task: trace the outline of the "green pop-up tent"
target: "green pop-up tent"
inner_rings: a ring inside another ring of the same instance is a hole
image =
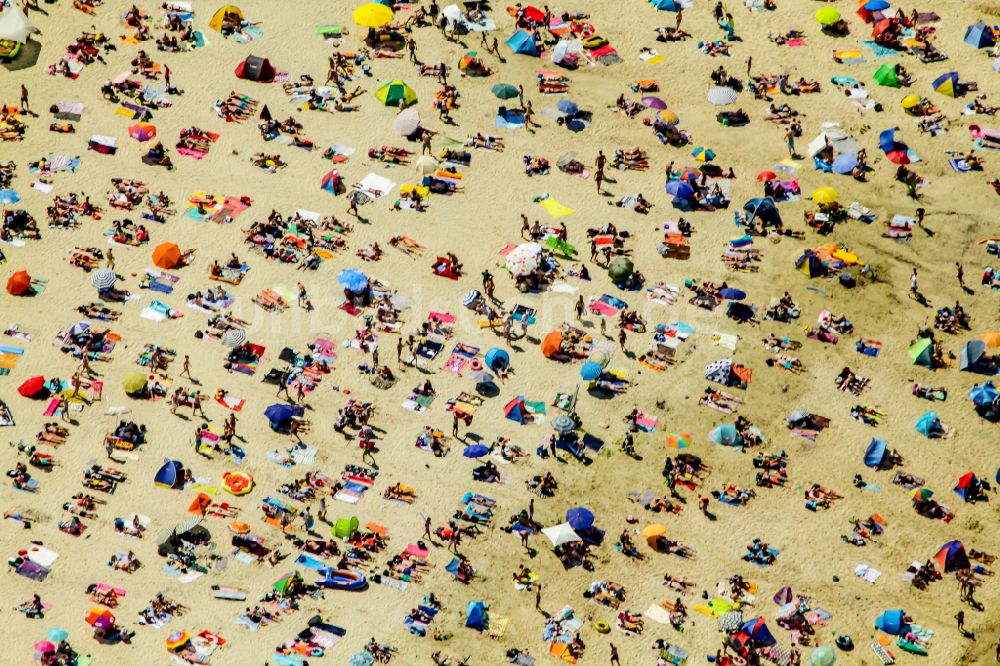
[[[898,88],[900,85],[896,71],[895,66],[889,63],[885,63],[874,73],[873,80],[881,86]]]

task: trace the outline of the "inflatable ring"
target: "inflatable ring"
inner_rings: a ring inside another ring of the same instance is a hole
[[[324,652],[323,648],[317,646],[312,648],[309,653],[309,657],[320,657],[324,656]]]
[[[738,655],[734,655],[732,658],[732,663],[736,666],[746,666],[748,660]]]
[[[478,371],[483,369],[482,362],[477,358],[473,358],[470,364],[470,369],[473,371]]]
[[[606,634],[610,632],[611,628],[609,624],[605,622],[596,622],[593,626],[597,632],[602,634]]]
[[[594,35],[596,31],[594,25],[591,23],[583,23],[579,25],[579,37],[583,39],[589,38],[590,36]]]
[[[231,494],[238,496],[248,494],[252,489],[254,480],[251,474],[240,472],[227,472],[223,474],[223,486],[225,490]]]

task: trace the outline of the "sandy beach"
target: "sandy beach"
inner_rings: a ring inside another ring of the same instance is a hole
[[[41,233],[3,239],[0,296],[0,398],[15,422],[0,429],[4,454],[3,512],[27,518],[0,523],[1,551],[12,560],[34,544],[59,554],[42,580],[4,572],[3,663],[29,664],[51,627],[64,627],[74,650],[100,664],[183,663],[204,641],[168,651],[168,636],[206,631],[225,640],[204,664],[299,663],[275,652],[317,616],[346,632],[310,664],[346,664],[373,638],[394,648],[391,664],[433,664],[433,653],[486,665],[507,664],[511,648],[555,665],[546,628],[572,640],[580,664],[608,664],[613,645],[626,665],[670,663],[653,645],[660,638],[697,665],[716,655],[726,637],[709,599],[732,610],[731,576],[749,583],[738,608],[745,620],[763,617],[780,650],[750,658],[785,665],[796,634],[777,621],[785,585],[808,627],[798,649],[803,662],[822,645],[842,664],[880,664],[870,644],[886,645],[900,663],[993,664],[1000,634],[1000,592],[987,562],[973,560],[918,589],[906,569],[932,560],[946,542],[995,556],[1000,550],[998,500],[966,502],[953,490],[966,473],[997,487],[1000,429],[968,396],[994,374],[1000,327],[1000,292],[980,277],[997,266],[997,156],[968,127],[1000,128],[996,116],[964,112],[977,96],[996,102],[995,57],[964,42],[968,26],[999,16],[991,3],[945,0],[915,9],[938,14],[930,38],[949,59],[925,64],[907,52],[879,57],[854,1],[778,0],[774,12],[729,3],[739,41],[726,41],[709,1],[683,9],[684,41],[657,42],[655,28],[675,26],[676,14],[637,0],[550,6],[554,16],[580,11],[618,55],[565,70],[552,62],[553,34],[540,57],[515,53],[505,43],[518,28],[502,4],[487,11],[503,60],[488,52],[476,30],[450,38],[433,25],[405,30],[422,65],[445,64],[459,96],[447,122],[432,104],[443,85],[408,58],[358,57],[345,89],[364,88],[352,112],[302,108],[310,97],[287,94],[306,74],[322,85],[331,55],[370,53],[352,3],[240,3],[248,28],[238,40],[208,26],[218,5],[192,2],[200,46],[180,53],[156,49],[167,10],[147,3],[150,40],[136,44],[123,20],[132,3],[108,0],[87,14],[62,0],[26,12],[37,33],[12,63],[0,63],[0,104],[17,107],[22,84],[30,99],[22,140],[0,142],[0,163],[16,164],[3,210],[28,212]],[[236,621],[290,571],[311,584],[323,576],[302,561],[336,568],[341,556],[303,558],[291,538],[332,540],[333,523],[352,517],[387,540],[358,567],[368,586],[301,596],[293,613],[263,601],[277,621],[252,629]],[[428,194],[415,212],[400,192],[422,183],[421,144],[393,131],[399,109],[380,103],[375,92],[394,79],[408,84],[438,163],[428,171],[461,191]],[[527,551],[508,525],[529,505],[539,526],[560,526],[573,506],[589,508],[604,541],[589,548],[588,566],[564,567],[547,535],[532,530]],[[519,290],[506,255],[523,244],[522,215],[551,228],[552,248],[563,223],[575,258],[558,250],[538,289]],[[492,520],[456,546],[476,573],[466,585],[445,569],[455,556],[446,540],[424,535],[462,514],[467,492],[493,499]],[[163,533],[198,516],[188,509],[201,492],[214,504],[197,528],[208,536],[187,572],[171,568],[156,547]],[[707,163],[735,175],[706,181],[726,200],[714,210],[678,210],[664,170],[703,169]],[[808,144],[837,129],[864,149],[869,169],[857,178],[816,169]],[[169,106],[150,110],[155,140],[133,140],[128,108],[100,91],[111,80],[139,82]],[[69,342],[81,323],[112,333],[66,418],[51,413],[82,367]],[[272,213],[340,222],[301,236],[286,228],[284,262],[245,241]],[[130,642],[102,645],[86,619],[95,582],[126,590],[111,611]],[[787,234],[740,225],[745,202],[772,193],[768,180],[795,181],[800,193],[774,206]],[[265,409],[299,400],[264,378],[303,369],[315,384],[304,396],[299,449],[288,418],[271,428]],[[472,290],[486,292],[482,271],[493,275],[497,314],[533,308],[533,323],[511,322],[512,341],[463,302]],[[71,78],[47,72],[82,33],[104,33],[113,48]],[[172,358],[159,381],[169,396],[143,400],[125,392],[149,344]],[[244,322],[245,341],[266,350],[255,363],[234,362],[225,343],[207,333],[210,317],[225,312]],[[615,242],[644,281],[623,290],[591,256],[588,233]],[[820,92],[758,99],[745,87],[749,72],[819,82]],[[558,394],[578,395],[570,436],[586,443],[583,454],[546,455],[560,417]],[[497,107],[519,108],[491,91],[500,82],[522,87],[535,126],[498,128]],[[53,199],[74,193],[103,209],[67,229],[47,224]],[[905,610],[928,657],[909,655],[875,618],[892,609]],[[363,456],[357,428],[333,429],[348,400],[370,404],[375,449]],[[280,490],[308,473],[349,484],[341,502],[324,485],[300,502]],[[566,325],[587,337],[564,364],[542,352],[549,333]],[[264,107],[280,122],[293,115],[311,149],[298,148],[287,133],[266,142],[258,125]],[[440,353],[415,365],[398,362],[396,342],[411,336],[442,341]],[[513,373],[485,388],[471,378],[492,348],[504,349]],[[300,516],[285,530],[264,518],[265,497],[317,518],[310,538]],[[349,211],[352,187],[372,174],[393,182],[387,195]],[[108,204],[114,178],[140,181],[149,192],[129,211]],[[234,548],[234,521],[283,559],[271,565]],[[742,89],[733,105],[715,106],[706,99],[720,64]],[[140,614],[159,593],[185,608],[160,627],[140,624]],[[790,104],[802,129],[790,159],[785,125],[766,120],[770,104]],[[60,529],[78,492],[98,497],[77,537]],[[104,442],[124,420],[144,427],[143,443],[107,454]],[[908,94],[927,99],[943,116],[931,133],[901,105]],[[277,73],[274,82],[242,80],[233,71],[250,55],[266,58]],[[256,101],[243,122],[225,122],[214,106],[233,92]],[[178,136],[193,127],[217,136],[197,159],[177,152]],[[672,490],[665,485],[664,458],[682,453],[701,460]],[[688,143],[662,144],[653,128],[656,112],[675,114]],[[448,402],[464,392],[482,401],[455,438]],[[221,286],[234,301],[214,313],[189,306],[191,294]],[[80,485],[92,464],[126,476],[109,493]],[[871,77],[884,63],[903,65],[913,78],[910,87],[879,86]],[[179,461],[192,476],[185,488],[153,484],[165,459]],[[420,580],[377,582],[408,547]],[[101,299],[91,279],[109,267],[131,299]],[[152,253],[166,242],[194,252],[185,266],[157,267]],[[617,610],[583,596],[595,580],[623,586]],[[839,9],[851,34],[826,35],[814,15],[822,6]],[[809,224],[818,188],[831,188],[843,209]],[[979,87],[954,98],[931,83],[950,70]],[[707,386],[742,402],[731,415],[698,403]],[[400,323],[381,325],[371,290],[391,292]],[[910,357],[921,331],[932,331],[939,368]],[[367,276],[364,298],[345,308],[344,270]],[[688,555],[655,552],[644,535],[656,524]],[[502,438],[525,454],[509,463],[496,446],[475,459],[467,448]],[[873,438],[903,458],[897,466],[865,464]],[[442,608],[425,628],[406,621],[432,592]],[[234,256],[249,267],[237,285],[209,279]],[[918,514],[913,495],[931,489],[947,521]],[[910,197],[892,153],[900,150],[923,182]],[[200,392],[204,415],[168,402],[177,388]],[[641,149],[648,169],[613,168],[615,151]],[[413,151],[405,164],[390,164],[369,154],[386,145]],[[445,456],[414,446],[427,427],[441,432]],[[538,71],[569,79],[563,94],[540,93]],[[35,376],[69,383],[25,397],[18,389]],[[384,389],[368,371],[373,344],[392,379]],[[743,558],[755,538],[778,552],[768,564]],[[108,567],[113,554],[131,551],[142,565],[131,573]],[[492,75],[467,76],[458,63],[473,50]],[[156,140],[166,147],[173,169],[142,162]],[[455,281],[433,270],[449,252],[465,267]],[[639,321],[619,344],[618,298]],[[234,414],[236,452],[211,448]],[[466,628],[469,603],[488,604],[488,625]],[[224,473],[252,475],[247,494],[227,493]],[[559,484],[552,497],[533,492],[526,485],[549,472]],[[645,615],[640,636],[619,629],[623,610]],[[118,319],[103,322],[76,309],[100,300]],[[536,415],[522,424],[504,414],[519,396]],[[149,78],[131,71],[140,48],[159,66]],[[477,133],[502,139],[502,152],[464,145]],[[784,294],[796,316],[785,323],[766,316]],[[741,109],[751,118],[746,126],[723,126],[715,114]],[[415,411],[404,406],[427,381],[437,395]],[[169,290],[142,288],[147,270],[165,271]],[[727,358],[735,367],[726,386],[705,375]],[[17,611],[35,593],[46,606],[41,620]],[[654,206],[646,214],[615,204],[637,193]],[[87,149],[95,134],[116,139],[114,155]],[[252,163],[254,154],[279,155],[284,166],[271,172]],[[81,247],[102,250],[86,271],[72,262]],[[136,516],[148,521],[138,539],[115,528]],[[914,385],[939,389],[948,399],[934,402],[914,396]],[[114,224],[132,238],[142,224],[147,242],[115,243]],[[394,483],[413,488],[412,502],[385,498]],[[985,350],[962,372],[967,343],[980,340]],[[526,174],[524,156],[546,158],[546,173]],[[744,447],[714,444],[733,423]],[[213,586],[240,590],[246,601],[214,599]],[[335,168],[346,191],[333,194],[320,186]],[[498,469],[493,484],[473,479],[487,460]],[[731,53],[713,58],[698,45],[716,39]],[[287,259],[308,256],[321,239],[315,271]],[[761,343],[770,334],[798,345],[778,352]],[[932,410],[938,419],[928,438],[914,425]],[[587,176],[556,166],[571,151]],[[664,584],[665,574],[692,582],[684,594]],[[959,596],[962,576],[975,580],[973,602]],[[470,154],[468,165],[445,163],[444,150]],[[584,363],[598,365],[598,386],[580,377]],[[359,482],[344,466],[366,467],[378,475]],[[20,270],[31,276],[24,295],[9,280]],[[16,488],[19,463],[38,488]],[[350,29],[337,40],[318,33],[323,25]],[[35,440],[54,421],[69,434]],[[414,16],[417,4],[396,7],[398,24]],[[522,564],[536,574],[519,586],[511,581]],[[621,96],[642,108],[630,116],[615,104]],[[623,530],[636,545],[637,558],[621,551]],[[162,214],[149,206],[159,192],[171,200]],[[644,108],[643,96],[657,96],[669,109]],[[658,370],[649,352],[659,344],[667,359]],[[806,498],[816,483],[837,499]],[[657,91],[634,91],[630,83],[658,81]],[[656,496],[673,508],[655,513],[646,505]],[[855,527],[875,515],[880,535]],[[557,220],[542,203],[574,209]],[[30,164],[44,159],[58,168],[33,173]],[[837,636],[851,636],[853,651],[834,647]],[[982,160],[982,170],[963,169],[968,154]],[[221,204],[198,211],[197,194]],[[378,261],[357,255],[377,242]],[[696,147],[715,153],[709,163],[693,155]],[[898,127],[886,151],[879,135]],[[900,486],[899,471],[923,481]],[[665,223],[689,222],[686,236]],[[558,110],[569,99],[583,114]],[[196,431],[210,433],[196,452]],[[669,614],[679,597],[687,612]],[[72,134],[49,130],[72,122]]]

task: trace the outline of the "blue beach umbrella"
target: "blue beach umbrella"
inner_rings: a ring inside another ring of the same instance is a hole
[[[467,447],[463,450],[463,456],[469,458],[480,458],[486,456],[489,452],[489,447],[482,444],[474,444]]]
[[[575,507],[570,509],[566,513],[566,522],[575,530],[587,529],[593,525],[595,518],[594,513],[585,507]]]
[[[338,274],[337,281],[348,290],[356,292],[362,290],[368,286],[368,278],[362,273],[354,269],[343,269]]]
[[[593,381],[599,378],[603,372],[602,366],[598,363],[594,361],[589,361],[584,363],[580,371],[581,378],[587,381]]]

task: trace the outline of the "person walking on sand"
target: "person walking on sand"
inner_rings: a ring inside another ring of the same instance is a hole
[[[583,295],[580,295],[575,305],[576,317],[578,321],[582,320],[585,313],[585,305]]]
[[[910,281],[910,292],[913,297],[917,297],[919,293],[918,290],[918,276],[917,269],[915,266],[912,270]]]
[[[459,439],[459,423],[460,417],[457,412],[453,412],[453,419],[452,436]]]
[[[114,270],[115,266],[115,260],[112,249],[108,248],[106,256],[106,265],[108,269]]]
[[[422,154],[428,154],[432,153],[432,149],[431,144],[432,135],[428,132],[424,131],[421,136],[422,150]]]
[[[83,353],[85,354],[81,354],[81,363],[79,372],[86,376],[88,378],[92,378],[96,374],[90,365],[89,354]]]
[[[27,89],[25,85],[21,83],[20,90],[20,106],[23,111],[28,112],[29,110],[29,94]]]
[[[788,151],[790,158],[795,159],[797,155],[795,149],[795,135],[794,130],[790,129],[785,133],[785,140]]]
[[[183,377],[187,377],[189,380],[194,381],[194,379],[191,374],[190,365],[190,359],[188,355],[184,355],[183,360],[182,366],[182,370],[179,376]]]
[[[535,596],[535,609],[540,612],[542,611],[541,604],[541,599],[542,585],[538,584],[536,587]]]
[[[956,262],[956,274],[958,282],[961,288],[965,288],[964,279],[964,267],[960,262]]]
[[[199,414],[204,419],[210,421],[211,419],[205,414],[202,403],[202,394],[197,389],[191,394],[192,416]]]
[[[598,194],[602,193],[602,185],[604,181],[604,176],[603,171],[599,170],[595,173],[595,181]]]
[[[619,653],[617,647],[612,643],[610,643],[610,662],[611,666],[620,666],[621,662],[620,661]]]
[[[427,538],[429,541],[433,541],[431,530],[432,521],[429,516],[424,516],[424,527],[423,536]]]
[[[405,346],[402,336],[399,336],[397,339],[396,351],[397,355],[397,364],[400,370],[404,370],[405,367],[402,361],[402,357]]]

